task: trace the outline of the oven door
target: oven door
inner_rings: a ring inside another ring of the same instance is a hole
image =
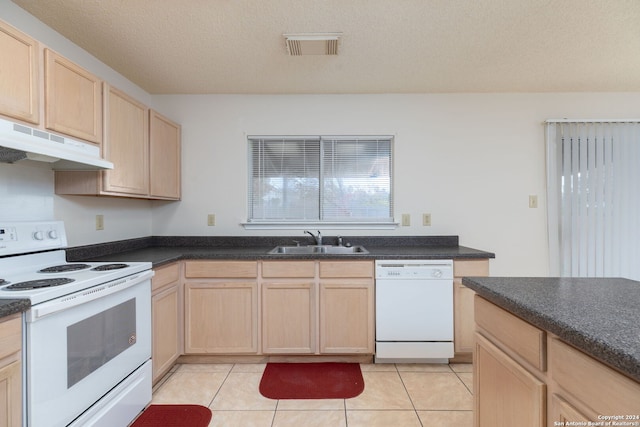
[[[151,327],[150,278],[154,273],[147,271],[34,306],[25,314],[26,326],[25,360],[26,412],[27,425],[31,427],[45,426],[49,427],[66,426],[140,366],[151,358]]]

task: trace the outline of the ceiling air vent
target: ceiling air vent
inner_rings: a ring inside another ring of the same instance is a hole
[[[298,33],[296,34],[283,34],[286,42],[288,53],[293,56],[308,55],[337,55],[339,41],[342,33]]]

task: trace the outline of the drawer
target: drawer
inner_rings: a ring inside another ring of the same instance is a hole
[[[315,261],[266,261],[262,263],[262,277],[267,278],[311,278],[315,277]]]
[[[190,278],[257,278],[257,261],[187,261],[185,264],[185,277]]]
[[[0,320],[0,359],[8,356],[21,350],[22,336],[22,320],[20,314],[14,314],[14,315],[1,319]]]
[[[591,409],[593,413],[605,415],[622,414],[629,415],[638,413],[640,398],[640,384],[580,351],[566,344],[556,337],[549,337],[549,370],[554,381],[558,383],[567,393]]]
[[[476,295],[474,308],[475,312],[475,321],[477,326],[485,331],[502,345],[503,348],[509,349],[540,371],[546,371],[546,333],[525,321],[500,308],[484,299]]]
[[[485,277],[489,275],[489,259],[479,259],[477,260],[454,260],[453,266],[454,270],[454,277],[476,276],[481,277]]]
[[[353,278],[358,277],[365,278],[374,277],[374,265],[373,261],[320,261],[320,278]]]
[[[167,285],[175,282],[179,280],[180,276],[180,263],[174,263],[169,265],[154,269],[154,276],[152,279],[152,292],[162,288]]]

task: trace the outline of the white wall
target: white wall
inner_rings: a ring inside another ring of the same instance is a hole
[[[239,224],[246,220],[247,134],[395,134],[395,215],[397,219],[404,213],[411,213],[412,225],[391,231],[327,231],[323,234],[426,235],[459,234],[461,244],[497,253],[490,269],[494,275],[548,275],[545,187],[545,154],[543,121],[550,118],[595,118],[640,117],[640,93],[613,94],[437,94],[415,95],[326,95],[246,96],[238,95],[160,96],[156,99],[183,127],[183,198],[181,203],[156,203],[153,212],[153,232],[157,235],[208,235],[301,234],[302,230],[264,231],[246,230]],[[432,227],[423,227],[420,221],[424,211],[432,214]],[[539,207],[533,210],[528,207],[528,195],[539,195]],[[205,222],[208,213],[216,213],[217,225],[209,228]]]

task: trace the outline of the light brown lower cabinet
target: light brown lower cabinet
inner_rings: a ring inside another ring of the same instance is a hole
[[[315,343],[316,329],[315,325],[316,303],[316,286],[312,281],[284,282],[269,282],[262,283],[262,351],[266,354],[313,354],[316,348]]]
[[[257,314],[258,310],[257,283],[246,281],[218,281],[214,283],[185,283],[185,305],[187,316],[185,320],[185,353],[190,354],[255,354],[258,350],[257,344],[258,324]]]
[[[315,261],[261,261],[261,327],[262,353],[267,354],[314,354],[316,350],[316,337],[317,333],[316,322],[317,307],[316,265]]]
[[[320,291],[319,306],[319,338],[321,354],[373,354],[375,338],[374,331],[375,320],[374,303],[374,261],[319,261],[319,287]]]
[[[521,426],[541,427],[545,426],[545,417],[546,385],[535,377],[519,364],[486,339],[481,334],[476,334],[476,354],[474,380],[479,386],[475,391],[477,403],[475,407],[475,414],[478,426],[494,427]]]
[[[16,314],[0,319],[0,426],[22,426],[22,385],[21,362],[22,322],[20,315]]]
[[[319,309],[320,329],[319,333],[320,341],[320,354],[374,354],[374,288],[373,279],[359,278],[351,278],[349,279],[321,279],[320,286],[320,300]]]
[[[263,261],[262,266],[261,282],[262,296],[262,352],[268,354],[374,354],[374,286],[372,261]]]
[[[184,262],[183,284],[184,288],[184,355],[256,355],[365,355],[374,353],[374,261],[216,261],[190,260]],[[166,306],[171,306],[173,299],[167,294]]]
[[[621,373],[564,342],[560,338],[529,323],[476,295],[475,299],[476,339],[474,359],[474,371],[475,427],[530,426],[605,425],[602,415],[639,416],[640,383]],[[624,419],[628,422],[640,422],[640,419]]]
[[[489,259],[454,259],[454,265],[454,341],[455,361],[471,362],[474,348],[474,332],[475,328],[474,317],[474,298],[475,292],[462,284],[462,277],[469,276],[484,277],[489,275]]]
[[[627,416],[640,416],[640,383],[620,373],[567,344],[554,336],[550,336],[547,343],[547,348],[549,361],[550,381],[554,388],[554,399],[558,402],[555,406],[552,398],[550,418],[551,425],[555,422],[564,419],[568,421],[589,421],[593,423],[604,421],[598,417],[605,415],[619,415],[624,417],[615,421],[640,423],[640,419],[636,418],[626,419]]]
[[[258,298],[257,261],[238,261],[234,262],[216,261],[186,261],[185,266],[185,282],[184,287],[185,309],[185,354],[256,354],[258,350]]]
[[[153,379],[154,383],[168,372],[182,352],[183,330],[183,312],[182,289],[180,283],[180,263],[174,263],[154,270],[155,274],[152,280],[152,353]]]

